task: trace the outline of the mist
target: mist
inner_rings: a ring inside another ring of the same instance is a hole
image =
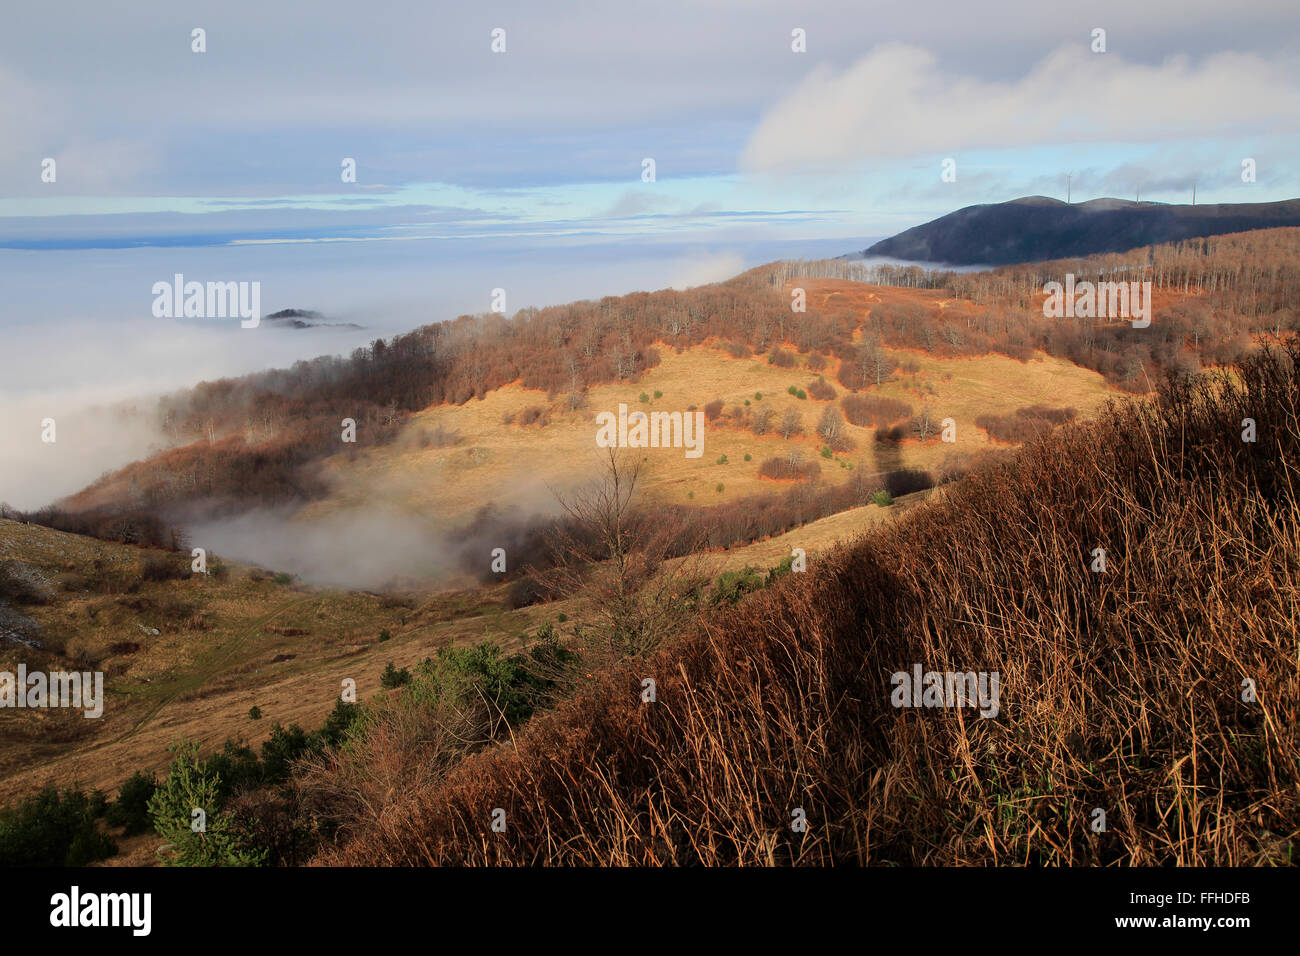
[[[0,279],[7,290],[0,333],[0,499],[23,511],[39,508],[78,491],[102,475],[168,446],[153,413],[159,395],[205,381],[289,365],[318,355],[345,354],[372,341],[461,314],[487,311],[492,288],[507,289],[507,310],[726,279],[744,269],[785,256],[823,257],[848,251],[864,240],[837,240],[686,243],[615,241],[582,245],[408,242],[39,251],[0,250]],[[263,312],[293,308],[316,309],[330,325],[295,330],[264,321],[256,329],[241,329],[237,321],[155,319],[151,314],[152,285],[179,272],[194,280],[261,281]],[[56,442],[42,442],[42,422],[55,419]]]
[[[211,563],[212,555],[293,575],[310,585],[381,590],[465,586],[514,574],[541,557],[545,547],[539,530],[562,513],[555,494],[539,485],[513,493],[509,504],[486,503],[477,515],[465,516],[456,528],[432,516],[378,506],[317,516],[299,505],[252,510],[233,517],[184,524],[191,546],[204,548]],[[493,551],[499,548],[505,551],[506,572],[499,575],[492,571]]]
[[[448,538],[417,517],[380,510],[339,514],[313,520],[294,520],[295,507],[279,509],[260,509],[222,520],[203,522],[187,527],[191,546],[203,548],[212,555],[295,575],[307,583],[317,585],[380,589],[405,581],[435,579],[446,582],[466,575]]]

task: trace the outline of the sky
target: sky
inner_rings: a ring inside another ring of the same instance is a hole
[[[423,3],[111,3],[10,4],[0,43],[0,247],[26,249],[431,238],[696,240],[748,235],[810,238],[885,235],[968,204],[1038,193],[1063,196],[1069,171],[1074,199],[1145,192],[1151,200],[1186,201],[1195,182],[1200,202],[1269,200],[1300,195],[1294,162],[1300,95],[1300,12],[1292,2],[1137,4],[1127,2],[975,4],[670,0],[647,7],[596,2],[463,4]],[[1257,182],[1241,183],[1240,161],[1256,158]],[[940,163],[955,158],[957,182],[941,182]],[[46,158],[56,160],[56,182],[40,179]],[[342,182],[342,162],[356,162],[356,182]],[[646,158],[655,160],[655,182],[642,181]],[[193,30],[205,31],[205,52],[194,52]],[[1096,29],[1105,30],[1105,53],[1093,52]],[[503,52],[492,51],[494,29],[503,31]]]
[[[970,204],[1044,193],[1077,201],[1105,196],[1188,202],[1250,202],[1300,197],[1300,9],[1293,1],[1004,3],[661,0],[653,4],[611,4],[602,0],[513,3],[298,2],[73,2],[7,5],[0,17],[0,459],[0,499],[21,483],[26,501],[140,450],[123,441],[75,466],[26,443],[40,417],[350,348],[382,335],[489,307],[494,288],[507,290],[507,309],[718,280],[771,259],[838,255]],[[154,318],[152,286],[179,273],[195,281],[259,281],[264,311],[307,307],[363,327],[292,331]],[[1254,160],[1254,182],[1241,178],[1243,160]],[[946,159],[955,161],[955,181],[940,176]]]

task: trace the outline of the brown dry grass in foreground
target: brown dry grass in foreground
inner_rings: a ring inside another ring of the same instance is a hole
[[[317,858],[325,864],[1273,864],[1293,862],[1300,826],[1297,629],[1300,543],[1295,482],[1300,441],[1300,346],[1293,344],[1225,376],[1167,387],[1160,402],[1114,407],[1097,422],[1070,426],[1022,450],[1013,462],[980,471],[894,525],[868,535],[685,634],[647,661],[624,665],[530,725],[513,741],[462,761],[441,780],[410,790],[343,846]],[[970,709],[893,709],[889,676],[917,664],[928,670],[1000,671],[1001,715],[985,721]],[[640,681],[657,680],[657,702],[641,703]],[[806,810],[807,833],[791,832],[792,809]],[[1093,808],[1106,810],[1106,832],[1090,831]],[[1258,442],[1242,442],[1244,418],[1257,422]],[[1089,571],[1097,547],[1107,551],[1107,571]],[[496,807],[506,810],[506,832],[489,827]],[[1258,688],[1255,703],[1241,700],[1246,678]]]

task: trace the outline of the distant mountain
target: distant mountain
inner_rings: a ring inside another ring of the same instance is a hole
[[[354,323],[337,323],[321,321],[324,317],[321,312],[289,308],[268,315],[264,318],[270,321],[282,323],[286,326],[299,329],[325,326],[358,329],[363,327]]]
[[[1300,225],[1300,199],[1266,203],[1176,205],[1105,198],[1073,204],[1042,196],[1032,196],[1001,203],[969,206],[879,242],[866,249],[863,255],[958,265],[999,265],[1123,251],[1146,245],[1258,229]]]

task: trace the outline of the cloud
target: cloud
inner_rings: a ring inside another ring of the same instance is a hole
[[[353,587],[382,587],[396,579],[444,577],[466,570],[456,565],[456,543],[410,515],[391,513],[379,509],[335,514],[313,521],[294,520],[294,508],[256,510],[217,521],[184,525],[193,543],[219,555],[298,575],[311,584]]]
[[[346,351],[375,337],[371,330],[324,327],[296,330],[265,323],[254,332],[226,326],[178,323],[167,320],[89,320],[38,322],[3,326],[5,348],[0,354],[0,499],[25,510],[39,508],[83,488],[105,473],[173,444],[158,427],[155,403],[160,392],[266,367],[283,367],[306,355]],[[42,441],[44,420],[55,420],[55,442]],[[345,321],[331,314],[326,321]]]
[[[35,101],[35,92],[31,84],[13,70],[0,65],[0,169],[17,175],[24,165],[26,173],[35,180],[39,177],[39,165],[33,161],[36,146],[48,132],[49,124],[42,121],[41,113]]]
[[[745,258],[737,251],[726,251],[700,257],[696,257],[683,261],[671,284],[674,289],[681,289],[722,281],[733,277],[745,269]]]
[[[630,189],[625,191],[613,205],[604,212],[603,218],[618,219],[643,215],[662,211],[659,200],[644,190],[636,190]]]
[[[125,403],[113,406],[82,403],[72,396],[65,395],[5,403],[0,423],[0,499],[19,509],[36,509],[87,486],[104,473],[167,447],[167,442],[150,411]],[[42,437],[46,421],[54,420],[53,442],[43,442]]]
[[[1149,141],[1294,129],[1300,114],[1300,75],[1294,60],[1231,52],[1211,55],[1196,63],[1180,55],[1155,66],[1129,63],[1115,53],[1093,54],[1083,42],[1056,49],[1016,81],[995,81],[949,70],[931,51],[900,43],[878,47],[842,72],[816,67],[791,94],[767,111],[742,152],[742,167],[750,171],[829,167],[928,154],[947,156],[966,150],[1051,144]]]
[[[527,530],[560,513],[555,491],[522,481],[506,505],[494,503],[476,515],[460,515],[439,521],[436,515],[376,505],[318,514],[310,507],[289,506],[254,510],[216,520],[187,521],[183,514],[177,516],[193,544],[221,556],[295,574],[310,584],[342,587],[389,588],[437,579],[443,586],[460,586],[482,580],[494,547],[504,547],[510,560],[520,566],[539,555],[529,547]]]

